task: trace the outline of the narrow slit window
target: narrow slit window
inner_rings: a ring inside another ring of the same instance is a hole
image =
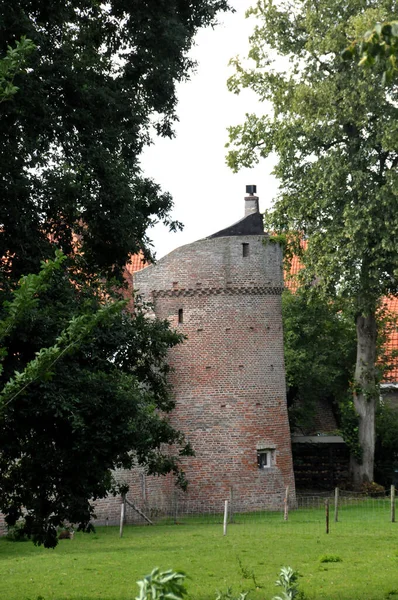
[[[249,249],[249,243],[242,243],[242,256],[244,257],[248,257],[249,255],[250,250]]]
[[[183,310],[181,307],[178,311],[178,323],[181,324],[183,323]]]

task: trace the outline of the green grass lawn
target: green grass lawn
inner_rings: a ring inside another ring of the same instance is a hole
[[[34,547],[31,542],[15,543],[0,539],[0,600],[133,600],[137,593],[136,580],[151,571],[154,566],[184,570],[190,577],[188,584],[190,600],[214,600],[216,590],[225,590],[229,584],[235,592],[251,589],[248,600],[271,599],[279,590],[273,585],[282,565],[290,565],[301,573],[300,587],[310,599],[359,600],[398,599],[398,523],[388,522],[388,510],[368,510],[351,507],[340,511],[340,523],[331,523],[330,534],[326,535],[322,510],[302,510],[290,513],[289,522],[283,522],[280,513],[266,513],[257,519],[236,517],[236,523],[229,526],[227,536],[223,537],[221,524],[199,524],[191,521],[180,525],[162,525],[125,528],[122,540],[116,527],[98,528],[95,534],[76,534],[74,540],[62,540],[54,551]],[[327,555],[338,556],[341,562],[321,562],[321,557]]]

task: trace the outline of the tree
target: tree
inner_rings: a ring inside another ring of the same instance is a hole
[[[115,274],[120,280],[127,256],[142,250],[147,257],[150,252],[147,228],[159,219],[174,228],[179,225],[170,219],[171,197],[140,172],[139,157],[143,147],[150,143],[152,131],[164,136],[173,136],[172,125],[176,117],[176,82],[186,79],[193,65],[188,53],[198,28],[214,23],[216,12],[228,9],[227,0],[171,0],[167,2],[119,0],[101,3],[90,0],[52,1],[50,6],[46,0],[22,1],[5,0],[0,7],[0,57],[24,35],[38,48],[29,57],[26,72],[15,75],[15,84],[20,90],[12,102],[2,102],[0,125],[0,195],[2,199],[0,210],[0,256],[12,258],[12,275],[15,281],[23,274],[38,271],[41,258],[54,255],[51,246],[54,242],[68,255],[79,242],[79,269],[87,273]]]
[[[355,329],[351,316],[344,311],[341,304],[326,301],[317,293],[317,289],[302,287],[294,293],[286,289],[282,296],[282,306],[286,375],[288,390],[289,417],[291,428],[306,431],[314,430],[314,419],[317,406],[321,400],[327,400],[340,423],[340,409],[346,404],[355,360]]]
[[[137,300],[134,315],[125,310],[117,288],[123,286],[124,265],[131,255],[141,250],[147,259],[151,254],[147,228],[157,220],[179,227],[170,219],[171,197],[140,172],[139,157],[144,146],[150,143],[152,134],[173,136],[172,126],[176,116],[176,83],[188,77],[193,64],[188,55],[197,28],[214,23],[217,11],[228,9],[227,0],[173,0],[166,2],[113,0],[103,4],[89,0],[53,1],[4,0],[0,8],[0,87],[10,101],[0,103],[0,327],[7,329],[0,380],[0,506],[10,526],[24,513],[24,530],[38,543],[55,546],[57,526],[67,519],[87,531],[93,510],[90,502],[113,489],[111,470],[140,463],[151,473],[163,474],[172,471],[184,479],[178,468],[178,454],[190,452],[181,435],[168,424],[167,413],[173,406],[167,379],[166,352],[182,339],[165,322],[147,320]],[[42,267],[48,275],[34,275],[58,248],[66,257],[59,268]],[[30,54],[22,50],[24,66],[17,40],[29,40]],[[175,454],[161,448],[173,444]],[[22,274],[31,273],[18,288]]]
[[[229,81],[230,90],[238,92],[241,87],[252,88],[263,101],[271,102],[271,116],[247,115],[244,125],[230,128],[230,147],[228,162],[233,169],[251,165],[274,151],[279,158],[274,171],[282,184],[273,209],[266,219],[268,227],[287,234],[291,252],[303,252],[301,277],[308,282],[315,282],[327,298],[341,297],[350,304],[355,318],[357,337],[356,369],[353,378],[353,401],[359,417],[359,440],[363,457],[354,461],[354,480],[358,485],[365,480],[373,480],[375,433],[375,415],[378,398],[376,359],[377,327],[376,316],[381,296],[397,293],[398,262],[395,241],[398,230],[397,194],[398,132],[397,85],[393,84],[388,90],[382,85],[380,69],[376,64],[373,72],[366,72],[356,65],[348,67],[341,55],[341,49],[365,33],[375,21],[389,20],[396,12],[397,2],[386,0],[342,3],[337,0],[291,2],[284,0],[277,4],[262,0],[249,12],[258,18],[258,23],[251,38],[250,56],[255,62],[255,68],[245,70],[237,58],[234,62],[237,74]],[[304,253],[299,242],[303,235],[309,240]]]
[[[125,301],[105,303],[85,288],[83,298],[63,267],[65,257],[58,256],[57,260],[44,264],[39,275],[24,278],[6,308],[7,317],[0,324],[0,332],[3,343],[0,406],[0,506],[10,526],[23,517],[23,531],[37,543],[53,548],[57,542],[57,528],[67,522],[77,523],[80,530],[90,531],[94,510],[91,502],[118,488],[112,477],[112,470],[118,467],[130,468],[137,464],[146,466],[149,474],[163,474],[173,471],[185,483],[178,466],[178,456],[192,453],[181,434],[170,426],[165,416],[174,406],[167,381],[168,367],[165,358],[168,349],[181,341],[181,336],[171,330],[167,322],[148,320],[138,303],[134,315],[124,311]],[[162,444],[173,444],[176,449],[174,453],[162,450]],[[81,302],[80,315],[74,315],[79,297]],[[52,346],[42,347],[50,341]]]

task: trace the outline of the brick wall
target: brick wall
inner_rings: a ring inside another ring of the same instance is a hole
[[[265,235],[206,238],[175,250],[157,263],[135,274],[133,287],[153,304],[156,315],[169,320],[173,326],[187,336],[188,340],[170,352],[169,361],[174,370],[172,381],[175,390],[176,408],[171,417],[172,423],[184,432],[194,448],[197,456],[181,461],[190,483],[189,488],[183,499],[194,502],[199,511],[211,502],[221,502],[232,494],[248,509],[280,507],[286,484],[295,493],[286,402],[280,293],[283,285],[280,247],[274,244],[264,244]],[[146,488],[143,496],[142,475],[134,471],[122,477],[131,484],[131,493],[139,503],[148,505],[159,501],[170,504],[175,491],[171,478],[146,478]],[[258,469],[256,452],[260,449],[270,450],[272,461],[270,468]]]

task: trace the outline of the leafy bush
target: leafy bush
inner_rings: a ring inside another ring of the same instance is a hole
[[[145,576],[143,579],[138,581],[137,583],[140,589],[139,597],[138,595],[135,600],[182,600],[187,593],[186,589],[183,583],[186,577],[185,573],[171,570],[160,572],[159,568],[154,568],[150,575]]]
[[[140,591],[139,595],[134,600],[182,600],[187,593],[184,583],[186,576],[183,572],[168,570],[160,573],[159,568],[154,568],[150,575],[145,576],[142,580],[137,581]],[[275,596],[272,600],[294,600],[295,598],[304,599],[304,594],[298,590],[298,572],[289,567],[282,567],[276,585],[284,588],[280,596]],[[235,597],[230,586],[224,591],[217,591],[215,600],[245,600],[249,592],[240,592],[239,596]],[[341,559],[337,558],[336,562]]]
[[[342,558],[337,555],[333,555],[332,554],[328,555],[322,555],[319,559],[320,562],[323,563],[333,563],[342,562]]]
[[[290,567],[282,567],[278,578],[274,585],[284,588],[280,596],[275,596],[272,600],[294,600],[294,598],[299,597],[303,598],[303,594],[298,590],[298,581],[299,573]]]

